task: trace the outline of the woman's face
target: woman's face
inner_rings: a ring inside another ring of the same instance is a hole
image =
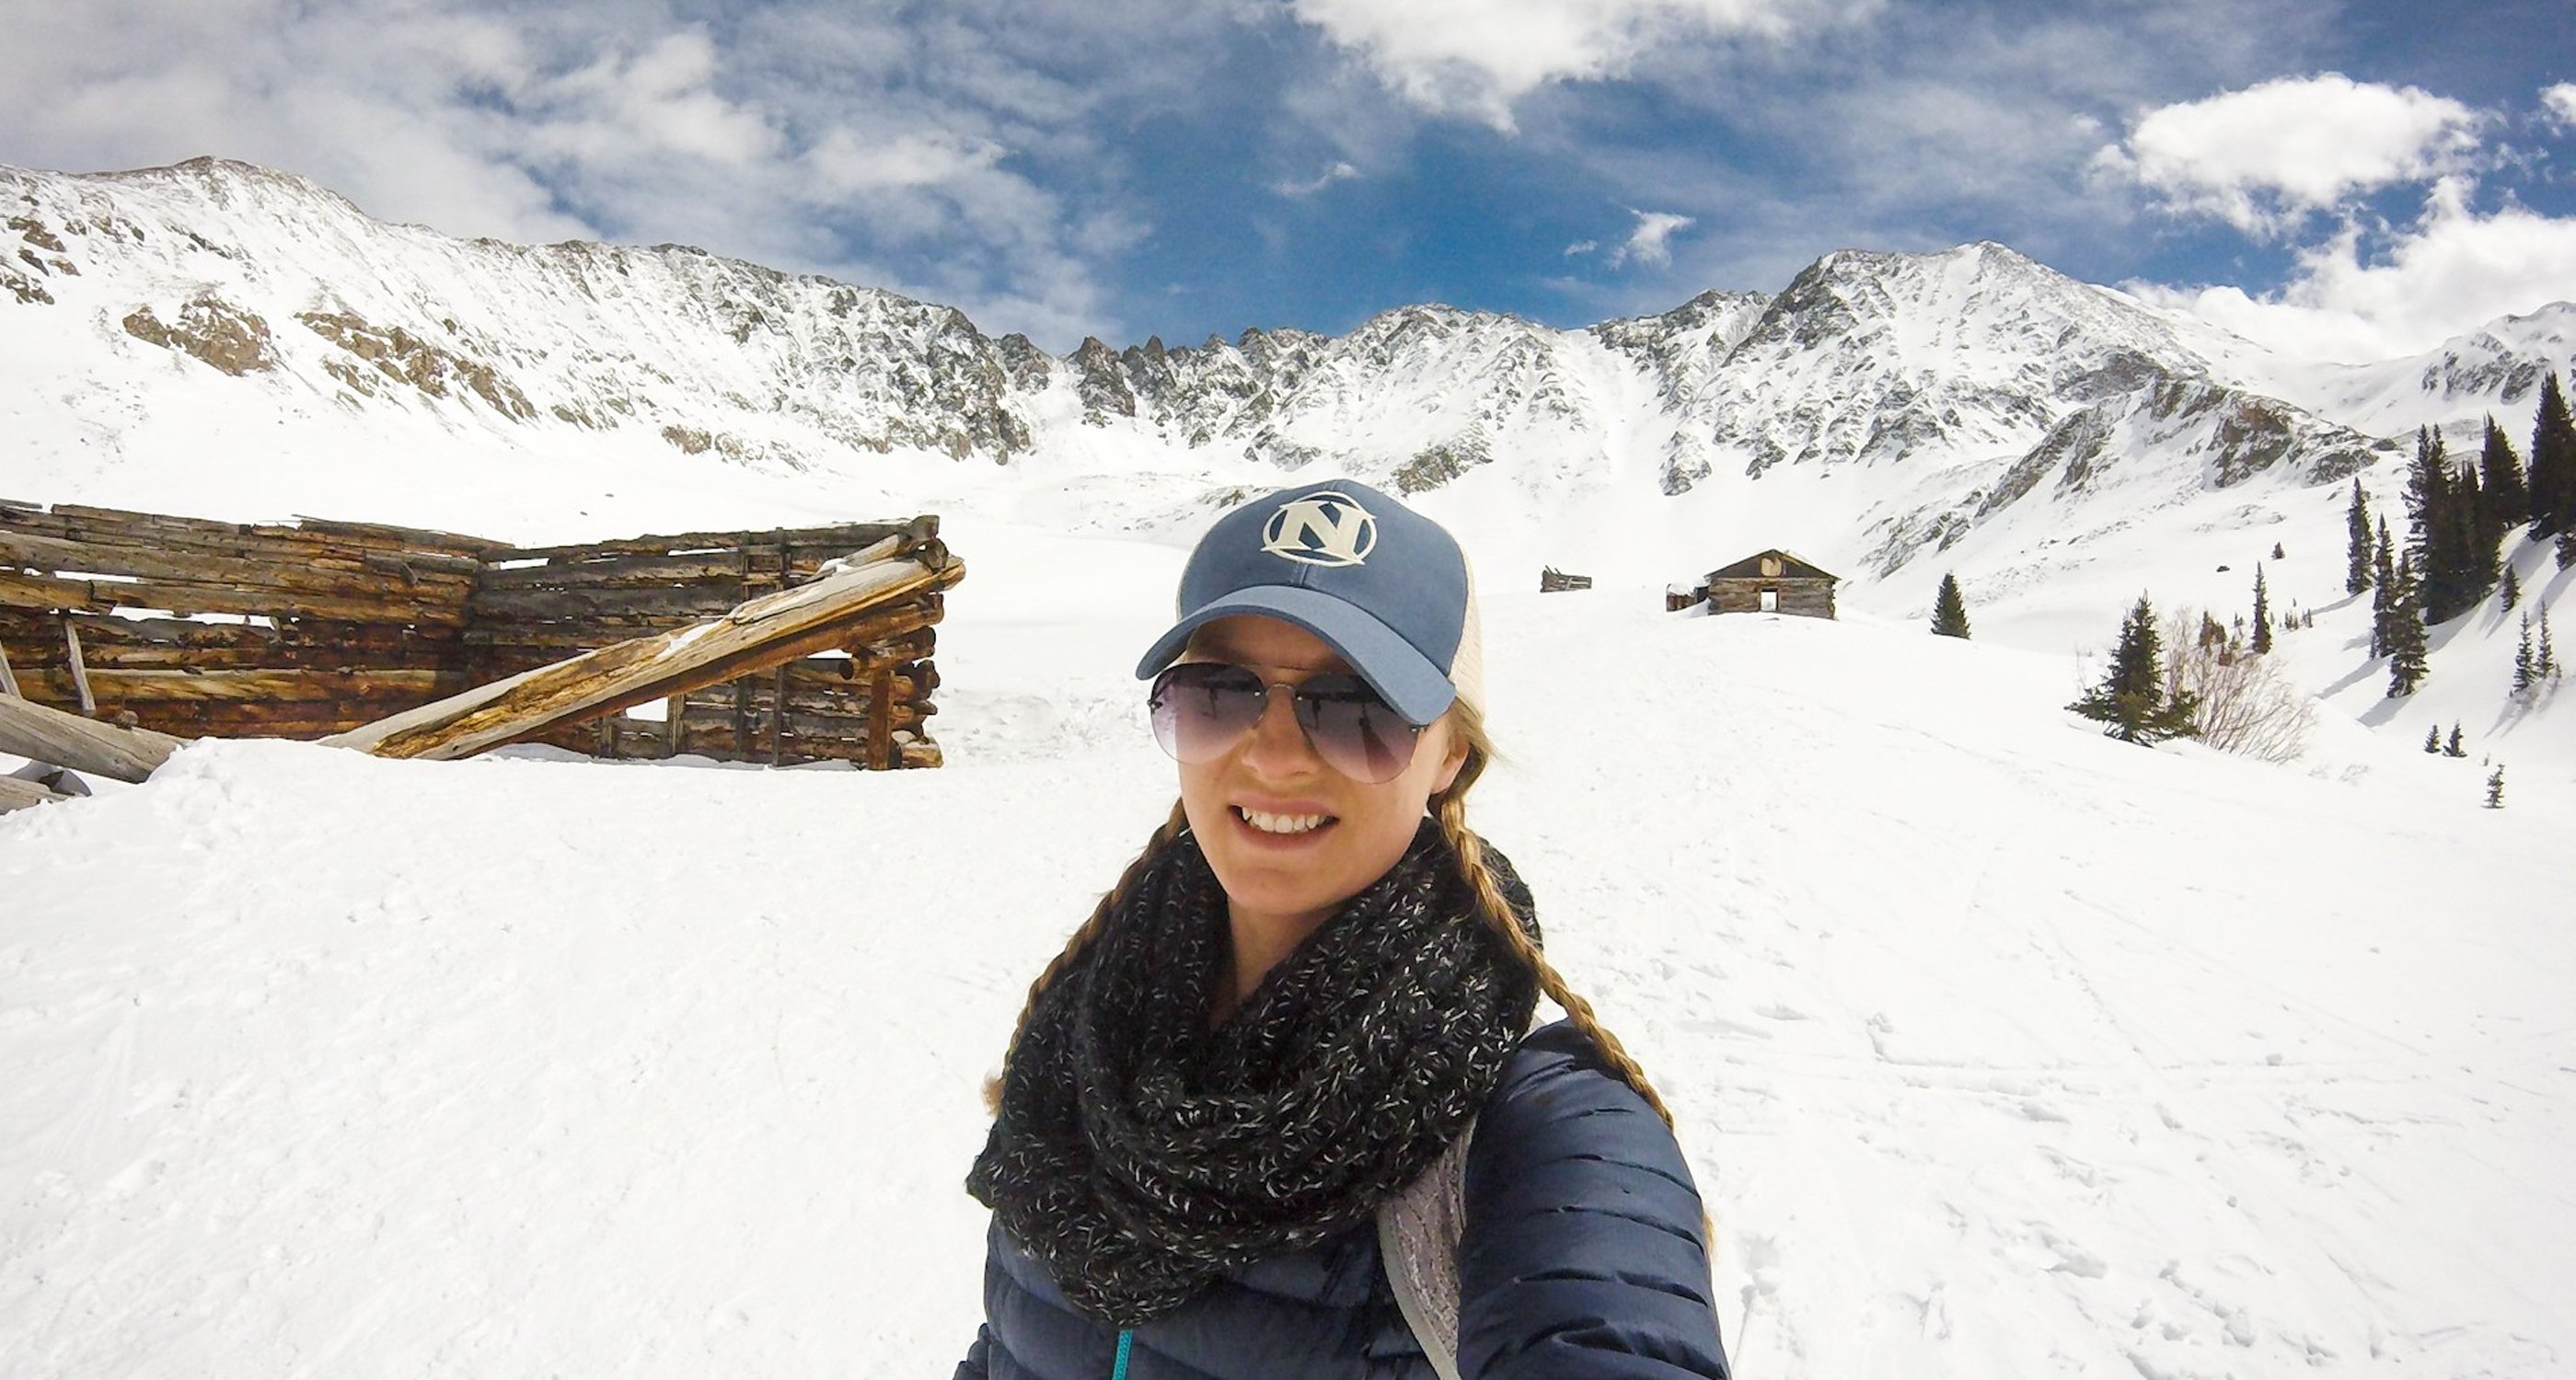
[[[1349,898],[1386,873],[1405,852],[1433,795],[1454,780],[1467,752],[1445,714],[1422,732],[1409,766],[1392,780],[1372,785],[1346,777],[1324,763],[1309,744],[1284,695],[1273,694],[1254,730],[1224,755],[1179,768],[1181,797],[1192,829],[1227,895],[1235,923],[1284,927],[1302,938]],[[1226,662],[1254,669],[1265,681],[1295,685],[1314,675],[1349,672],[1349,666],[1322,641],[1294,625],[1262,616],[1234,616],[1210,622],[1193,637],[1184,660]]]

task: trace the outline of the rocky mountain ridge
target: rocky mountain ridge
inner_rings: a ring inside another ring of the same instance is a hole
[[[2510,413],[2545,372],[2576,362],[2576,307],[2559,304],[2492,324],[2426,355],[2356,370],[2279,359],[2235,337],[2070,278],[1992,242],[1922,255],[1836,251],[1772,294],[1708,292],[1663,313],[1569,330],[1431,303],[1391,309],[1338,336],[1260,327],[1186,347],[1085,342],[1061,357],[1018,335],[988,336],[956,309],[672,246],[516,245],[379,222],[301,177],[205,158],[168,168],[86,176],[0,168],[0,350],[22,383],[8,419],[25,435],[68,435],[131,458],[179,360],[221,378],[227,406],[277,411],[282,426],[319,412],[430,425],[501,452],[540,452],[570,433],[773,472],[856,468],[893,453],[1013,467],[1078,469],[1115,450],[1235,480],[1323,466],[1422,493],[1487,473],[1534,496],[1608,487],[1751,494],[1773,476],[1858,474],[1843,557],[1881,574],[1956,542],[2031,497],[2076,508],[2115,487],[2130,505],[2269,482],[2298,489],[2335,483],[2391,458],[2397,436],[2425,420],[2469,429],[2484,412]],[[55,472],[83,458],[57,446]]]

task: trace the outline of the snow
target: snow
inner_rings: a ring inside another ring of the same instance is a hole
[[[2566,1376],[2576,1359],[2576,1021],[2572,1021],[2576,708],[2506,692],[2523,609],[2576,648],[2575,577],[2537,543],[2512,549],[2524,599],[2437,628],[2425,687],[2390,701],[2362,599],[2343,594],[2345,482],[2275,471],[2212,487],[2202,435],[2123,417],[2089,489],[2039,488],[1880,575],[1867,560],[1894,524],[1956,512],[2084,399],[2050,383],[2130,348],[2382,436],[2496,415],[2520,444],[2533,363],[2569,367],[2568,307],[2547,307],[2416,358],[2353,370],[2288,361],[1985,245],[1937,256],[1837,255],[1817,269],[1857,323],[1803,351],[1764,334],[1753,298],[1592,335],[1429,306],[1388,311],[1345,338],[1270,336],[1312,366],[1267,423],[1289,444],[1350,445],[1364,477],[1481,428],[1493,459],[1415,502],[1461,535],[1486,598],[1493,722],[1509,760],[1479,788],[1475,816],[1538,889],[1554,958],[1656,1074],[1713,1209],[1722,1322],[1746,1376]],[[940,309],[760,272],[681,251],[522,250],[373,224],[311,185],[236,167],[91,180],[18,177],[90,269],[44,277],[55,304],[0,306],[4,495],[250,520],[314,513],[530,542],[937,515],[968,571],[939,630],[941,771],[894,774],[596,763],[545,750],[431,765],[282,742],[197,744],[147,784],[0,817],[0,1376],[946,1374],[977,1321],[983,1216],[959,1186],[984,1129],[979,1095],[1031,979],[1167,809],[1171,769],[1145,733],[1131,658],[1162,628],[1187,545],[1224,503],[1283,481],[1234,431],[1195,447],[1148,418],[1087,417],[1065,366],[1011,397],[1038,443],[1008,463],[848,441],[927,417],[885,379],[960,343]],[[2273,655],[2318,710],[2307,752],[2287,765],[2112,743],[2069,714],[2131,602],[2242,613],[2260,562],[2275,610],[2314,613]],[[297,312],[345,309],[496,364],[537,402],[639,409],[625,424],[513,423],[465,395],[340,396]],[[1664,588],[1772,546],[1841,572],[1841,621],[1664,615]],[[240,381],[132,338],[117,323],[143,301],[171,316],[202,279],[275,326],[280,370]],[[1923,633],[1942,573],[1961,579],[1977,641]],[[1943,417],[1902,456],[1861,457],[1862,422]],[[2402,533],[2402,453],[2358,476]],[[735,434],[744,456],[680,453],[665,421]],[[1531,594],[1541,564],[1596,577],[1588,593]],[[1676,497],[1660,490],[1679,441],[1708,471]],[[1761,445],[1830,457],[1744,473]],[[2419,750],[2459,723],[2466,760]],[[1220,389],[1195,417],[1233,425]]]
[[[1129,656],[1159,628],[1182,552],[1167,541],[1050,533],[963,514],[946,531],[975,569],[942,628],[944,770],[897,774],[713,771],[523,758],[430,765],[289,743],[200,743],[146,784],[0,818],[0,1080],[13,1090],[1,1116],[0,1334],[10,1376],[945,1374],[978,1322],[983,1215],[959,1187],[984,1127],[979,1097],[1030,979],[1167,808],[1171,769],[1144,731]],[[2290,767],[2111,742],[2062,710],[2080,671],[2070,656],[1929,638],[1914,621],[1667,617],[1624,592],[1488,593],[1493,723],[1510,761],[1480,786],[1474,817],[1537,889],[1554,959],[1639,1055],[1673,1105],[1717,1227],[1717,1293],[1731,1350],[1745,1375],[2564,1375],[2575,1346],[2576,1213],[2562,1148],[2576,1131],[2576,946],[2562,922],[2576,786],[2542,776],[2483,810],[2483,771],[2330,715],[2307,759]]]

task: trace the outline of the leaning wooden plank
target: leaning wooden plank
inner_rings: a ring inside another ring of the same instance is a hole
[[[98,722],[19,698],[0,698],[0,752],[123,781],[142,782],[185,741],[167,734]]]
[[[11,668],[4,648],[0,648],[0,695],[11,697],[23,697],[17,680]]]
[[[876,607],[918,589],[954,584],[965,572],[953,559],[936,567],[905,558],[885,558],[850,566],[807,585],[782,590],[742,605],[724,616],[687,628],[622,642],[409,711],[325,741],[390,757],[456,759],[573,722],[729,679],[764,665],[829,646],[852,625],[864,624]]]
[[[97,705],[93,689],[85,668],[78,628],[71,618],[65,616],[60,623],[67,646],[67,666],[78,705],[83,715],[96,716]]]
[[[73,797],[47,789],[35,782],[0,776],[0,814],[37,805],[67,800]]]

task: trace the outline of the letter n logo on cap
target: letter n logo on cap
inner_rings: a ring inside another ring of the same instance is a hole
[[[1377,543],[1377,520],[1348,495],[1328,490],[1301,495],[1281,505],[1264,527],[1263,551],[1285,558],[1313,565],[1337,567],[1362,565]]]

